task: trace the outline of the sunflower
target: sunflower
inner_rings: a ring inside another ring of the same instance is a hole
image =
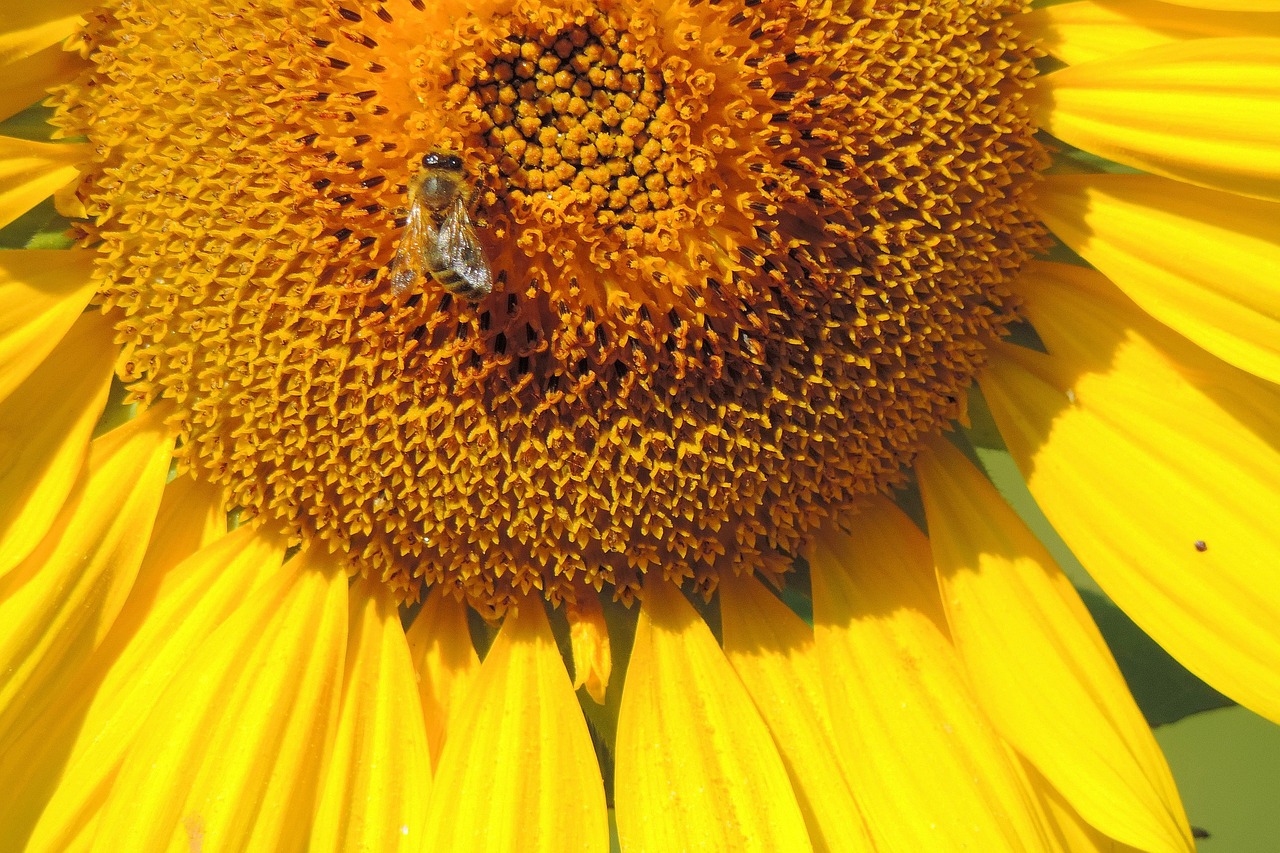
[[[0,112],[21,117],[0,140],[0,222],[14,248],[0,253],[0,761],[0,839],[18,850],[608,850],[626,851],[1191,849],[1193,840],[1169,769],[1088,611],[1057,563],[975,463],[970,417],[993,422],[1043,512],[1110,598],[1191,671],[1254,712],[1280,721],[1276,518],[1280,516],[1280,148],[1267,118],[1280,98],[1280,6],[1270,1],[1079,0],[1030,11],[1020,0],[745,0],[250,0],[51,1],[10,10],[0,26]]]

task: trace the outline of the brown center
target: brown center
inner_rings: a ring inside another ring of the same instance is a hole
[[[98,158],[84,169],[85,243],[98,247],[100,298],[124,341],[118,370],[141,402],[167,396],[179,403],[183,461],[224,486],[233,501],[304,537],[319,539],[412,596],[423,581],[456,584],[474,604],[501,606],[514,591],[540,588],[553,599],[607,583],[626,596],[650,569],[711,586],[721,570],[783,569],[821,519],[901,480],[920,440],[948,423],[991,342],[1014,316],[1006,285],[1042,241],[1027,195],[1043,157],[1022,104],[1035,53],[1013,26],[1018,5],[936,0],[912,7],[873,3],[518,0],[513,4],[250,2],[230,12],[195,2],[139,0],[91,16],[86,36],[95,67],[62,95],[61,124],[93,141]],[[427,278],[401,293],[390,282],[422,156],[434,151],[460,158],[480,246],[494,273],[493,292],[473,305]]]

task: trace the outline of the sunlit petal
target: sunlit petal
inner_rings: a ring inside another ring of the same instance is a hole
[[[1269,13],[1227,12],[1178,6],[1156,0],[1079,0],[1042,6],[1023,16],[1021,26],[1040,36],[1045,49],[1066,63],[1073,64],[1119,55],[1163,44],[1210,37],[1280,36],[1280,17]]]
[[[1082,819],[1076,811],[1030,762],[1022,758],[1022,766],[1031,788],[1037,795],[1046,821],[1059,849],[1068,853],[1140,853],[1134,848],[1124,845],[1105,835]]]
[[[93,442],[77,495],[58,515],[47,535],[27,558],[0,581],[0,668],[6,677],[0,684],[0,738],[8,735],[15,715],[48,705],[66,674],[78,671],[83,659],[99,645],[120,611],[133,584],[161,498],[173,441],[162,423],[166,408],[158,407]]]
[[[409,650],[395,601],[387,587],[361,580],[351,587],[350,620],[342,701],[332,761],[328,769],[308,851],[404,851],[421,849],[431,780],[431,768],[422,709]]]
[[[77,174],[76,165],[88,155],[88,147],[81,144],[42,143],[0,136],[0,227],[3,227],[74,179]]]
[[[840,730],[842,754],[852,788],[878,847],[905,850],[977,849],[1019,851],[1042,849],[1047,844],[1037,805],[1008,749],[988,720],[947,635],[927,540],[901,511],[882,499],[854,518],[856,539],[831,530],[822,535],[811,558],[817,647],[833,718]]]
[[[1031,318],[1052,356],[1004,345],[981,384],[1001,431],[1041,508],[1100,585],[1141,627],[1197,675],[1259,713],[1280,721],[1280,600],[1258,591],[1272,589],[1280,548],[1274,529],[1280,510],[1280,389],[1219,361],[1149,319],[1102,276],[1078,267],[1035,265],[1021,286]]]
[[[32,54],[61,41],[75,32],[81,20],[81,16],[92,8],[93,4],[84,0],[48,0],[48,2],[7,4],[4,17],[0,22],[0,62],[10,62]]]
[[[0,837],[17,843],[28,836],[56,786],[77,796],[88,796],[93,787],[80,777],[70,781],[61,775],[78,740],[91,742],[100,730],[97,720],[85,717],[91,704],[107,698],[111,691],[103,691],[103,681],[149,613],[153,601],[162,594],[173,565],[226,531],[226,519],[212,487],[184,476],[166,485],[148,547],[128,599],[104,640],[85,661],[79,671],[64,671],[46,706],[35,704],[25,707],[0,745],[0,790],[10,791],[12,796],[0,797]],[[66,839],[52,847],[31,849],[71,850],[70,840]],[[95,763],[92,771],[107,774],[109,768]],[[138,709],[129,709],[129,716],[138,716]]]
[[[295,557],[269,583],[261,587],[199,645],[155,703],[128,754],[104,806],[93,848],[100,853],[171,849],[295,851],[305,850],[336,725],[347,633],[347,577],[314,549]]]
[[[8,397],[48,355],[68,331],[84,309],[93,293],[91,277],[92,253],[72,250],[15,250],[0,252],[0,401]]]
[[[723,578],[719,584],[725,653],[745,685],[771,732],[790,777],[815,850],[872,850],[872,845],[846,777],[838,762],[837,736],[829,712],[812,629],[751,576]]]
[[[110,386],[115,349],[110,326],[99,314],[85,314],[40,366],[7,398],[0,402],[0,578],[25,559],[45,535],[81,476],[93,428],[103,410]]]
[[[946,441],[936,439],[916,464],[930,532],[930,541],[952,636],[986,711],[1004,737],[1030,759],[1085,818],[1105,833],[1125,843],[1146,850],[1190,850],[1192,841],[1169,770],[1106,645],[1075,590],[1043,547],[983,475]]]
[[[163,592],[170,580],[168,571],[228,532],[228,520],[220,488],[188,475],[176,476],[166,484],[163,497],[131,599],[139,595],[152,596]]]
[[[6,118],[41,100],[49,88],[60,82],[71,79],[82,63],[78,56],[63,49],[60,45],[53,44],[28,56],[17,58],[5,57],[0,46],[0,119]],[[0,34],[0,45],[6,38]]]
[[[805,824],[784,764],[757,709],[708,628],[673,584],[655,580],[646,586],[619,714],[615,769],[615,798],[619,836],[625,850],[743,849],[801,851],[812,849]]]
[[[1066,143],[1119,163],[1205,187],[1273,201],[1280,200],[1280,134],[1276,134],[1274,117],[1280,113],[1280,38],[1210,38],[1170,44],[1061,69],[1042,78],[1038,90],[1040,125]]]
[[[588,591],[578,596],[577,600],[566,607],[574,673],[574,690],[583,688],[596,704],[604,704],[612,667],[612,650],[605,617],[598,596]]]
[[[1280,282],[1274,272],[1280,268],[1280,205],[1199,188],[1154,176],[1083,175],[1054,177],[1046,182],[1041,205],[1045,220],[1055,234],[1108,277],[1147,312],[1221,358],[1273,382],[1280,382]]]
[[[608,823],[602,779],[588,730],[540,600],[529,597],[507,618],[460,710],[458,729],[449,731],[437,769],[428,816],[426,850],[494,851],[588,851],[602,853],[608,849]]]
[[[418,673],[418,688],[424,711],[428,744],[434,767],[438,765],[449,724],[458,710],[480,668],[480,660],[471,641],[467,623],[466,606],[437,587],[431,591],[407,633],[412,658]]]
[[[1175,5],[1218,11],[1269,12],[1280,12],[1280,0],[1168,0]]]
[[[184,673],[210,635],[260,586],[276,575],[284,552],[281,540],[246,526],[207,543],[179,564],[166,570],[164,554],[173,552],[177,542],[151,542],[161,546],[158,553],[150,550],[134,591],[100,651],[91,658],[77,679],[81,690],[72,690],[39,725],[28,730],[18,744],[6,750],[0,773],[38,801],[47,800],[28,850],[52,853],[87,849],[102,807],[127,753],[173,678]],[[204,512],[178,503],[175,516],[162,510],[156,522],[178,532],[177,539],[186,539],[205,526]],[[17,810],[14,820],[35,819]],[[35,796],[53,786],[53,795]]]

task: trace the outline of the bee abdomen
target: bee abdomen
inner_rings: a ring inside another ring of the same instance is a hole
[[[450,266],[446,265],[441,265],[429,258],[427,266],[432,276],[442,288],[456,296],[476,301],[487,295],[491,289],[471,283]]]
[[[427,259],[427,267],[434,278],[441,284],[447,286],[462,281],[461,277],[449,264],[440,262],[429,255]]]

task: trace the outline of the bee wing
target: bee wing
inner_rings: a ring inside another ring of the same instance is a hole
[[[428,274],[427,253],[437,240],[436,230],[422,204],[415,199],[411,201],[406,224],[391,269],[391,280],[393,292],[400,293],[407,289],[417,279]]]
[[[451,204],[440,226],[434,246],[444,264],[466,281],[472,294],[477,298],[491,292],[493,283],[492,272],[487,258],[463,201],[460,197]]]

